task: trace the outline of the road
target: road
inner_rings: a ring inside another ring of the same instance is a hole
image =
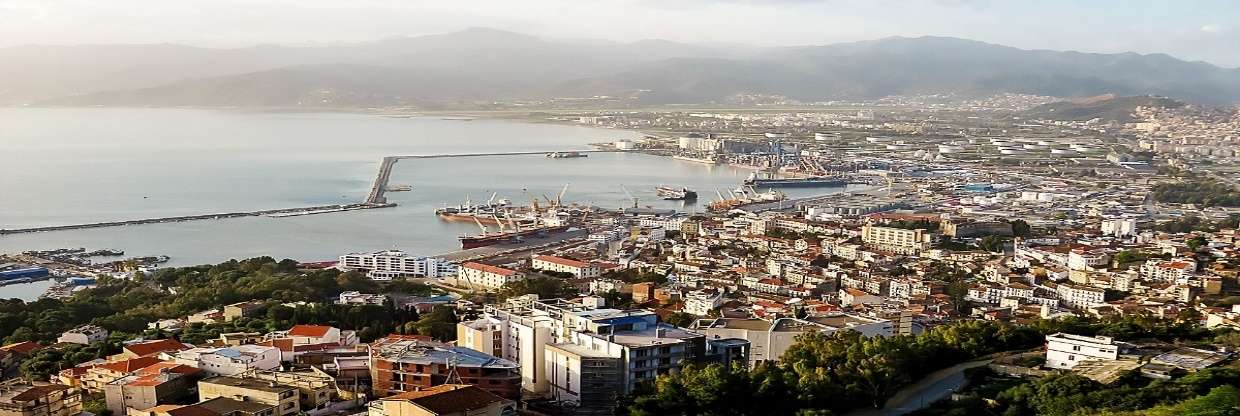
[[[945,398],[965,385],[966,381],[964,374],[966,370],[986,365],[993,361],[993,358],[967,362],[934,372],[915,383],[899,391],[888,400],[882,409],[870,409],[851,412],[846,416],[901,416],[924,408],[937,401]]]

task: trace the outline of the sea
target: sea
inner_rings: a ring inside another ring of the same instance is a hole
[[[0,228],[18,228],[360,202],[366,197],[383,156],[538,151],[589,150],[589,143],[641,138],[638,132],[523,121],[352,113],[231,111],[225,110],[123,108],[0,108]],[[583,158],[549,159],[542,154],[401,160],[393,168],[390,185],[409,185],[413,190],[386,194],[397,207],[282,218],[252,217],[9,235],[0,236],[0,253],[79,247],[124,250],[127,256],[171,256],[167,266],[185,266],[261,256],[326,262],[346,253],[398,249],[417,255],[434,255],[458,250],[457,235],[479,232],[476,224],[440,221],[432,212],[443,206],[504,197],[519,205],[564,194],[563,201],[614,208],[633,204],[629,192],[644,206],[698,212],[721,191],[736,188],[751,171],[634,153],[592,153]],[[659,185],[684,186],[699,191],[698,203],[659,200],[653,189]],[[43,291],[38,284],[0,287],[0,297],[32,298]],[[788,191],[792,197],[839,192],[842,187]]]

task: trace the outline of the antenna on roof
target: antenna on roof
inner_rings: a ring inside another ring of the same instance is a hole
[[[455,354],[447,359],[448,370],[447,379],[445,380],[445,384],[464,384],[457,370],[458,360]]]

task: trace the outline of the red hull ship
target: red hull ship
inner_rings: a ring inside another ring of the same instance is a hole
[[[511,242],[516,239],[531,236],[539,236],[567,231],[568,226],[556,226],[554,227],[540,227],[515,231],[504,232],[473,236],[463,236],[459,237],[462,249],[470,249]]]

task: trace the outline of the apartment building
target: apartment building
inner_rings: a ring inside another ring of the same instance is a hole
[[[683,297],[684,306],[682,311],[693,315],[704,316],[717,309],[723,304],[723,297],[721,291],[716,289],[704,289],[690,292]]]
[[[225,348],[195,348],[175,353],[173,357],[175,362],[203,370],[207,376],[232,376],[255,370],[271,370],[280,368],[281,358],[281,351],[277,348],[272,346],[250,345],[241,345]]]
[[[509,269],[475,262],[468,262],[463,264],[458,268],[457,275],[458,282],[472,287],[479,287],[489,289],[499,289],[507,284],[525,279],[525,274],[519,271]]]
[[[403,393],[371,402],[368,406],[367,416],[454,416],[458,415],[479,416],[512,416],[517,414],[517,402],[500,397],[475,386],[459,384],[446,384],[420,390]]]
[[[192,387],[203,372],[196,368],[171,362],[165,362],[146,367],[105,384],[103,388],[107,408],[117,415],[125,415],[131,409],[137,410],[146,409],[162,404],[173,403],[189,396]]]
[[[1055,293],[1062,302],[1069,307],[1081,309],[1090,307],[1105,303],[1105,290],[1097,288],[1074,285],[1063,283],[1057,285],[1055,289]]]
[[[250,378],[242,378],[227,376],[219,376],[205,379],[198,383],[198,393],[201,401],[206,401],[216,398],[223,398],[255,403],[275,407],[276,411],[275,416],[294,415],[300,413],[298,390],[294,387],[277,384],[269,381]]]
[[[437,277],[450,276],[456,274],[456,265],[446,260],[440,258],[411,256],[400,250],[388,250],[372,253],[351,253],[339,257],[338,267],[345,270],[357,270],[367,272],[367,276],[374,280],[391,280],[397,277]]]
[[[930,248],[930,234],[925,229],[907,229],[876,226],[868,224],[862,227],[861,237],[863,242],[866,246],[877,250],[896,254],[909,255],[915,255]]]
[[[521,377],[517,363],[467,348],[429,340],[425,337],[415,336],[391,335],[370,344],[370,364],[373,393],[381,398],[444,384],[459,379],[457,383],[473,385],[504,398],[519,399],[521,390]]]
[[[19,378],[0,382],[0,416],[74,416],[82,413],[82,392],[78,389],[71,386],[38,382],[29,382]]]
[[[598,265],[571,259],[546,255],[536,255],[532,257],[531,268],[538,270],[566,273],[572,274],[575,278],[589,278],[598,277],[601,273]]]

